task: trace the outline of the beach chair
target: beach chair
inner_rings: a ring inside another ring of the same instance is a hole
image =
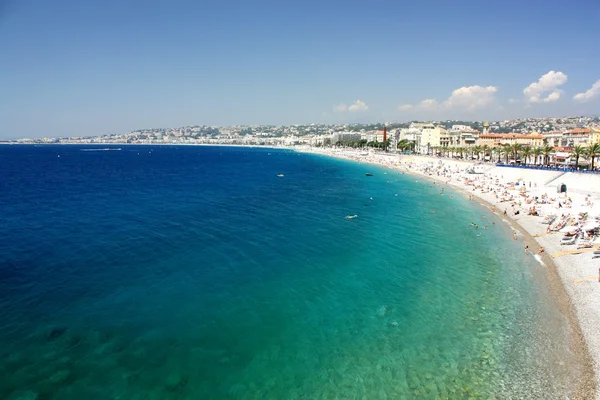
[[[561,240],[561,245],[574,245],[577,239],[577,235],[574,235],[574,236],[567,237],[569,236],[563,238],[563,240]]]

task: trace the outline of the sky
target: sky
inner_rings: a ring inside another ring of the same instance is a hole
[[[226,1],[0,0],[0,138],[87,136],[128,132],[135,129],[200,125],[240,125],[377,122],[442,119],[499,120],[524,117],[600,115],[600,0],[414,1]]]

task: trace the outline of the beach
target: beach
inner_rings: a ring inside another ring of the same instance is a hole
[[[600,335],[596,332],[600,322],[600,291],[599,274],[600,259],[594,252],[600,250],[600,239],[592,234],[600,216],[600,175],[497,166],[493,163],[481,163],[435,157],[391,154],[339,149],[302,148],[298,151],[305,151],[383,166],[432,180],[442,188],[446,185],[451,186],[496,214],[498,218],[512,225],[515,240],[523,241],[524,252],[528,252],[547,268],[549,281],[561,312],[569,320],[572,330],[570,348],[577,357],[582,369],[572,397],[583,399],[600,398],[597,388],[600,384]],[[566,193],[557,193],[558,184],[566,186]]]

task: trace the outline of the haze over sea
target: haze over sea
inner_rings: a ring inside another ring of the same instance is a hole
[[[513,241],[509,227],[480,206],[447,187],[442,197],[440,186],[399,172],[289,150],[227,147],[122,146],[120,151],[104,151],[96,146],[0,146],[0,318],[0,399],[352,399],[517,398],[564,399],[579,368],[569,350],[569,328],[548,290],[544,267],[524,252],[520,241]]]

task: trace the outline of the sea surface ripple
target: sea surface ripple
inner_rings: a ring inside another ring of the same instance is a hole
[[[569,351],[569,326],[554,304],[545,277],[545,267],[523,251],[506,226],[484,209],[447,187],[443,196],[439,185],[391,170],[287,150],[253,148],[174,146],[119,146],[120,151],[88,151],[89,146],[0,146],[0,318],[0,399],[306,399],[565,398],[579,366]]]

